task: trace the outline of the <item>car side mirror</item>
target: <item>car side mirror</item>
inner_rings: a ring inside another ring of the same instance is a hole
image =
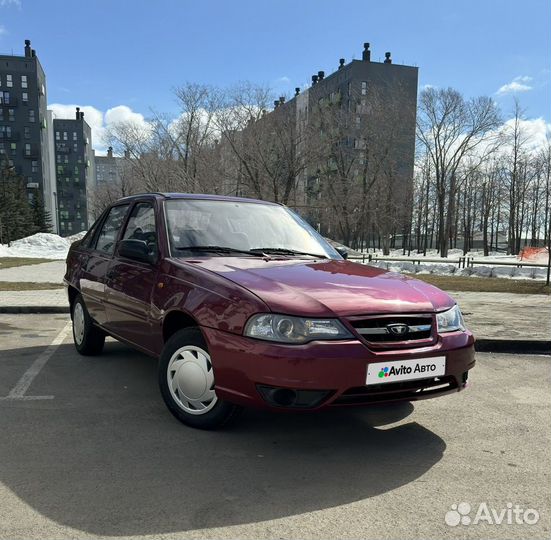
[[[155,256],[145,241],[133,239],[120,240],[118,252],[120,256],[139,261],[151,264],[154,262]]]
[[[336,251],[344,258],[342,259],[348,259],[348,251],[346,248],[342,247],[335,247]]]

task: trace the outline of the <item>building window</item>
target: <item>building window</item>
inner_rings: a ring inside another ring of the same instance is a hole
[[[15,110],[13,109],[8,109],[8,113],[9,121],[15,121]]]
[[[67,153],[64,157],[64,163],[68,164],[69,161]]]
[[[60,132],[58,131],[55,132],[55,137],[56,141],[59,141],[60,139]]]
[[[77,132],[73,132],[73,141],[76,141],[77,139]]]
[[[0,109],[0,121],[4,121],[4,112],[3,112],[4,110],[1,106]]]
[[[23,104],[27,104],[28,102],[28,93],[26,92],[22,92],[22,100]]]
[[[4,142],[0,142],[0,155],[5,155],[5,144]]]
[[[361,118],[358,114],[355,118],[355,122],[357,127],[359,127],[361,124]]]
[[[12,75],[11,74],[7,74],[6,77],[6,86],[8,87],[12,87],[13,85]]]
[[[26,75],[22,75],[21,78],[21,87],[23,88],[27,88],[28,86],[27,77]]]
[[[17,144],[14,142],[13,141],[10,145],[11,150],[11,154],[14,155],[17,153]]]
[[[67,141],[67,132],[63,132],[63,140],[66,141]]]
[[[57,167],[57,171],[58,175],[59,175],[63,174],[64,170],[63,166],[62,165],[58,165]]]
[[[38,161],[33,160],[31,163],[31,171],[34,173],[38,172]]]
[[[30,128],[27,126],[25,126],[24,129],[24,138],[26,139],[30,139]]]
[[[10,93],[7,91],[1,92],[0,90],[0,104],[4,104],[8,105],[10,102]]]
[[[361,84],[361,95],[367,95],[367,83],[366,81],[362,81]]]
[[[78,150],[78,145],[79,144],[75,143],[74,142],[73,147],[74,152],[77,152]]]
[[[74,174],[77,175],[79,174],[79,170],[78,166],[75,165],[74,170]]]
[[[29,109],[29,122],[34,123],[35,123],[35,111],[33,109]]]
[[[31,154],[31,145],[30,143],[26,143],[25,146],[25,156],[30,156]]]
[[[56,161],[58,164],[61,163],[61,157],[63,157],[59,154],[57,154],[56,157]]]

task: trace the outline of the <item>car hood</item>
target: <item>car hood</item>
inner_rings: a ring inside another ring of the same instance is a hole
[[[449,295],[437,288],[421,281],[366,265],[343,260],[330,260],[316,261],[229,257],[206,257],[208,258],[186,259],[186,263],[190,263],[217,274],[249,290],[265,302],[272,311],[281,313],[308,316],[345,316],[380,313],[412,313],[440,311],[453,306],[455,302]]]

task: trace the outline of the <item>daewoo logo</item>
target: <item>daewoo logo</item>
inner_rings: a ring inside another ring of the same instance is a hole
[[[409,326],[405,324],[401,323],[395,323],[393,324],[389,324],[388,323],[387,328],[389,332],[395,335],[403,335],[407,333],[409,329]]]
[[[436,364],[429,364],[425,365],[417,364],[414,367],[402,365],[398,366],[384,367],[379,371],[378,376],[379,378],[383,378],[393,376],[406,375],[420,373],[429,373],[437,370]]]

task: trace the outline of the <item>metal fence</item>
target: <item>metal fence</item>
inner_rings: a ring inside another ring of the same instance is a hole
[[[348,260],[360,260],[363,264],[368,263],[381,261],[390,262],[409,262],[415,264],[429,263],[450,264],[456,265],[460,268],[474,267],[474,265],[515,267],[518,268],[528,267],[547,268],[548,264],[520,261],[497,261],[477,260],[473,257],[467,256],[461,256],[457,258],[451,259],[419,257],[401,257],[381,256],[374,254],[364,254],[361,256],[349,256]]]

